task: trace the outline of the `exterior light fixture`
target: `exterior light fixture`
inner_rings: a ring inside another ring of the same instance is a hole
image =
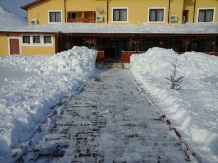
[[[215,45],[215,41],[213,41],[211,43],[213,47]]]
[[[160,45],[164,45],[162,44],[165,42],[161,41],[159,43]]]

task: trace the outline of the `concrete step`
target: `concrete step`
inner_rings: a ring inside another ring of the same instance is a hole
[[[108,63],[100,62],[96,62],[96,67],[100,69],[124,69],[122,68],[127,69],[131,68],[130,67],[130,64],[128,63]]]

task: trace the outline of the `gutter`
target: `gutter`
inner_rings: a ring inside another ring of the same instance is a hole
[[[108,16],[109,10],[108,12],[109,8],[108,3],[109,3],[108,0],[107,1],[107,25],[108,23]]]
[[[66,10],[66,0],[64,0],[64,16],[65,24],[67,22],[66,17],[66,13],[67,15]]]
[[[193,18],[193,24],[195,20],[195,16],[196,4],[196,0],[194,0],[194,5]]]

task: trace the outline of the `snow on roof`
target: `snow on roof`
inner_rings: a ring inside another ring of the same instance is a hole
[[[20,29],[20,26],[27,26],[27,20],[24,18],[17,15],[11,13],[5,9],[1,7],[0,8],[0,32],[3,29],[5,29],[13,27],[19,27]]]
[[[175,25],[171,25],[167,24],[163,25],[153,25],[145,24],[137,25],[131,24],[123,25],[107,24],[85,23],[57,23],[55,24],[38,25],[26,26],[12,25],[0,25],[0,32],[24,32],[51,33],[59,33],[57,32],[66,33],[78,33],[101,34],[218,34],[218,23],[200,23],[188,24],[190,23]],[[7,22],[6,19],[5,22]]]

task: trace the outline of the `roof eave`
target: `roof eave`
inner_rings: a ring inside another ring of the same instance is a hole
[[[36,0],[38,1],[34,1],[20,7],[22,9],[26,10],[30,7],[34,5],[43,1],[45,0]]]

